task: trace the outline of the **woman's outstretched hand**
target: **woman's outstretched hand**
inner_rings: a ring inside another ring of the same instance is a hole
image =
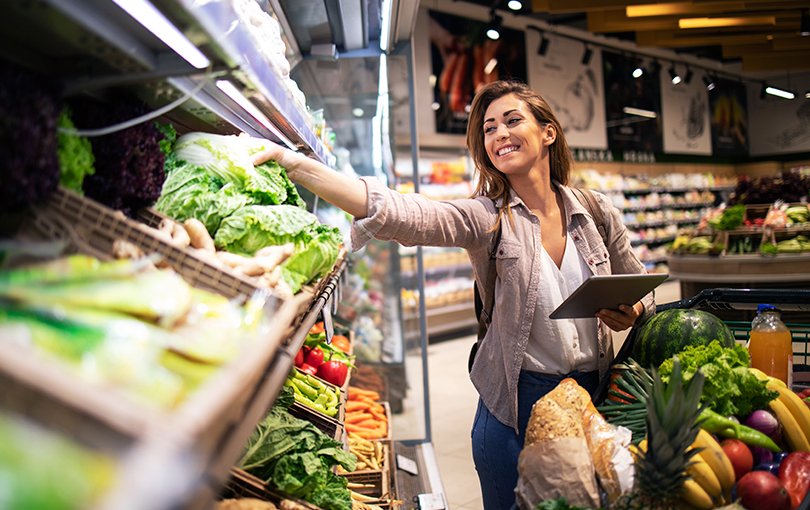
[[[601,310],[597,312],[596,317],[602,320],[608,327],[614,331],[623,331],[633,326],[638,318],[643,312],[643,305],[640,301],[631,307],[628,305],[620,305],[619,311],[606,309]]]
[[[301,153],[290,150],[280,145],[272,144],[267,150],[254,154],[252,158],[253,165],[257,165],[270,160],[276,161],[285,171],[290,180],[302,186],[332,204],[342,209],[357,218],[364,218],[367,214],[367,193],[366,184],[361,180],[344,175],[321,163]]]

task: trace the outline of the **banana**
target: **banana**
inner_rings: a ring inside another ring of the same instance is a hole
[[[719,444],[707,431],[701,429],[693,446],[702,448],[698,455],[711,468],[718,480],[722,488],[726,500],[730,501],[731,491],[735,482],[735,476],[731,462],[728,458]]]
[[[718,478],[707,463],[698,455],[693,456],[690,463],[686,469],[687,474],[691,475],[704,491],[714,500],[721,504],[723,503],[723,488]]]
[[[788,388],[769,382],[766,387],[770,390],[779,392],[780,396],[779,399],[791,413],[796,420],[807,441],[810,442],[810,408],[808,408],[798,395]]]
[[[679,495],[685,502],[701,510],[709,510],[715,507],[715,504],[711,498],[703,488],[694,480],[689,479],[684,482],[684,484],[680,490]]]
[[[810,452],[810,445],[799,424],[796,419],[783,402],[781,397],[770,402],[769,406],[779,419],[782,425],[783,435],[790,447],[791,451],[798,451]]]

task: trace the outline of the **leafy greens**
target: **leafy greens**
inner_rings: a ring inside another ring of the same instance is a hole
[[[689,346],[677,355],[682,367],[684,383],[691,379],[697,370],[701,369],[705,376],[705,381],[701,401],[705,403],[708,399],[713,398],[710,408],[719,414],[724,415],[746,416],[756,410],[766,408],[768,403],[778,397],[778,393],[766,389],[766,382],[759,379],[749,371],[749,355],[747,349],[737,343],[731,348],[725,348],[716,340],[705,346]],[[671,358],[661,364],[659,371],[663,381],[668,384],[673,365],[673,359]]]
[[[341,449],[341,443],[325,435],[311,423],[294,417],[286,410],[292,399],[292,389],[285,386],[276,404],[262,422],[258,424],[239,463],[240,467],[285,492],[310,502],[326,510],[351,510],[352,506],[346,478],[338,476],[330,469],[338,464],[349,471],[355,470],[356,456]]]

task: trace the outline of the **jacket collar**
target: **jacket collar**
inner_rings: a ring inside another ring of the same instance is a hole
[[[583,206],[568,186],[565,186],[552,178],[553,183],[561,193],[566,211],[566,224],[570,225],[573,215],[580,214],[592,219],[590,212]],[[516,194],[512,188],[509,192],[509,206],[513,208],[520,206],[526,207],[522,199]],[[495,203],[498,210],[502,207],[503,198],[498,198]]]

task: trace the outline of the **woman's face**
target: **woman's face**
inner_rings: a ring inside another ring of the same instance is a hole
[[[525,103],[513,94],[508,94],[497,99],[490,104],[485,113],[483,127],[486,152],[494,166],[507,176],[526,173],[548,157],[548,146],[552,144],[557,136],[553,124],[540,125]]]

